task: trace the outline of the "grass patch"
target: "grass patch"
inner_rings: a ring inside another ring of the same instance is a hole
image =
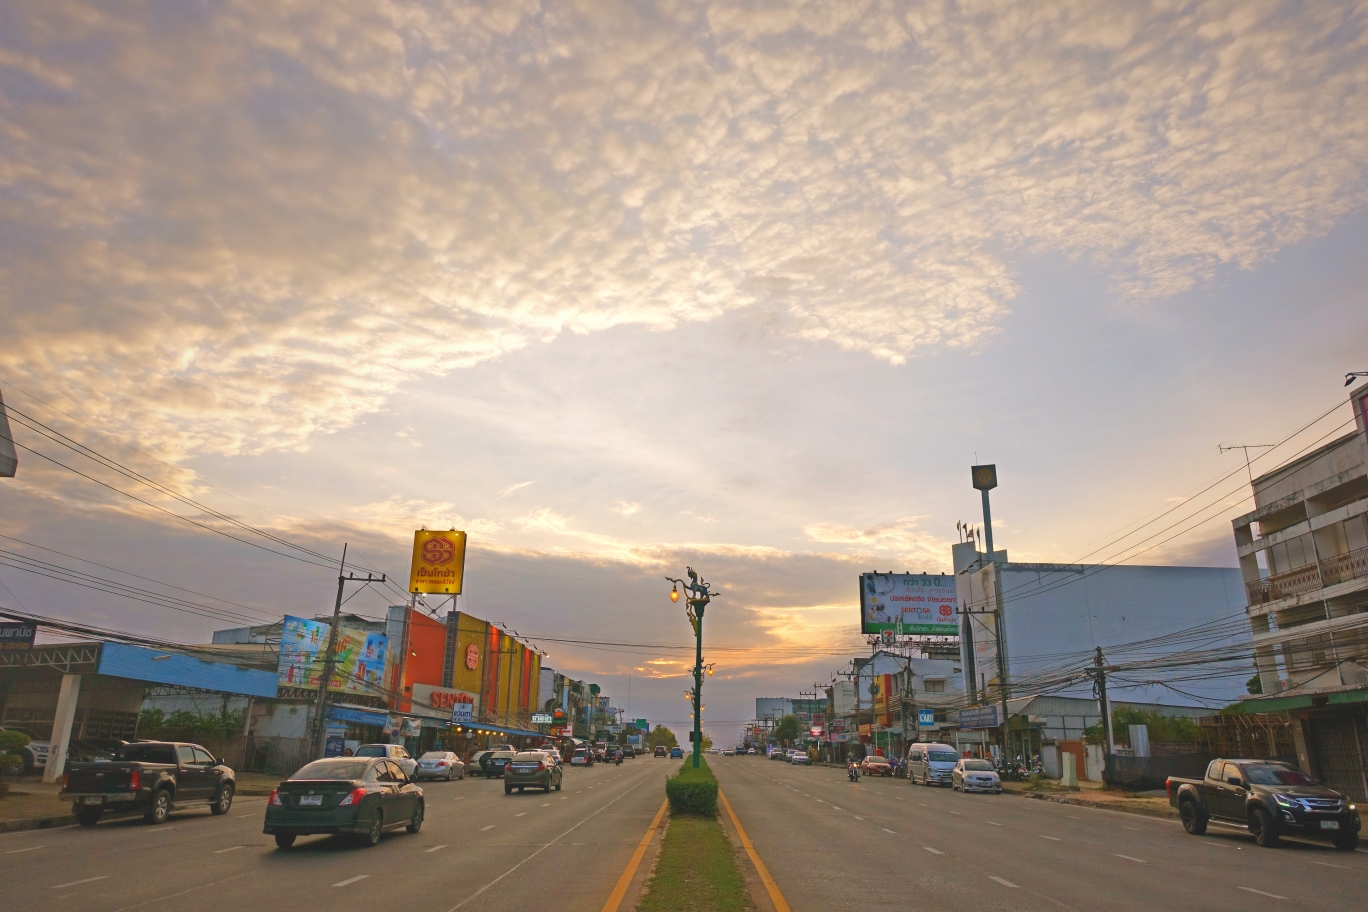
[[[748,912],[753,909],[744,877],[738,867],[732,846],[716,817],[672,816],[665,834],[652,877],[638,906],[638,912]]]
[[[705,759],[700,757],[700,767],[694,770],[691,760],[686,760],[678,775],[666,779],[666,792],[672,816],[694,815],[712,818],[717,815],[717,802],[718,784]]]

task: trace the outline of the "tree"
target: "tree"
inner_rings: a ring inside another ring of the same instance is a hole
[[[776,723],[771,733],[772,739],[782,744],[788,744],[796,740],[799,736],[799,728],[797,716],[789,714],[781,717]]]
[[[674,733],[668,728],[658,723],[657,726],[648,734],[648,746],[653,749],[657,746],[663,746],[667,748],[673,748],[678,746],[678,741]]]
[[[1246,688],[1248,693],[1252,695],[1259,695],[1263,693],[1262,683],[1259,675],[1257,673],[1246,682]]]
[[[1147,724],[1150,742],[1175,742],[1192,743],[1196,741],[1197,731],[1194,719],[1186,716],[1165,716],[1158,711],[1128,707],[1115,707],[1112,712],[1113,734],[1119,743],[1129,745],[1129,725]],[[1100,721],[1084,730],[1084,739],[1090,743],[1101,744],[1103,740],[1102,725]]]
[[[701,749],[705,751],[709,750],[713,744],[712,739],[705,733],[701,733]]]

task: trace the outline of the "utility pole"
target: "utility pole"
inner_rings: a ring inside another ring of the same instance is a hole
[[[1106,688],[1106,670],[1101,647],[1096,647],[1093,672],[1100,708],[1102,715],[1105,756],[1112,756],[1115,752],[1114,736],[1111,710]]]
[[[320,758],[325,755],[327,738],[326,711],[327,694],[335,666],[335,651],[345,582],[386,582],[385,574],[377,577],[369,573],[364,577],[358,577],[353,573],[345,571],[345,558],[348,545],[344,542],[344,549],[339,567],[338,586],[333,615],[327,645],[322,678],[319,683],[318,694],[316,699],[314,723],[316,727],[315,754]]]
[[[1002,743],[1005,761],[1010,750],[1009,741],[1010,737],[1009,718],[1007,702],[1010,690],[1007,653],[1006,626],[1003,608],[1000,571],[994,554],[991,523],[990,497],[989,492],[998,485],[995,463],[970,467],[973,487],[981,492],[986,552],[985,559],[993,568],[993,600],[995,604],[995,631],[999,684],[999,699],[1002,716]]]

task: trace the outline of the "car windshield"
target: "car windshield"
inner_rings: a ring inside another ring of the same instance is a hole
[[[364,757],[381,757],[386,756],[386,748],[383,746],[376,745],[372,746],[363,746],[358,748],[355,752],[355,756]]]
[[[512,759],[522,761],[540,761],[545,759],[545,754],[541,751],[527,751],[517,753]]]
[[[993,766],[988,761],[980,760],[966,760],[963,764],[963,769],[967,771],[993,771]]]
[[[176,763],[174,749],[171,745],[163,744],[130,744],[122,747],[115,753],[115,759],[120,761],[135,762],[162,763],[172,764]]]
[[[1241,767],[1250,783],[1260,785],[1278,785],[1295,786],[1314,785],[1315,781],[1297,768],[1281,764],[1252,764]]]
[[[958,759],[957,755],[952,751],[930,751],[929,756],[930,762],[940,762],[955,763]]]
[[[426,760],[439,760],[448,758],[447,752],[437,751],[431,751],[422,755],[419,759]]]
[[[289,779],[293,780],[362,780],[371,764],[367,761],[324,759],[309,763],[294,773]]]

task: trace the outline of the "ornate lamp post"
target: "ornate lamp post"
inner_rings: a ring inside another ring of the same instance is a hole
[[[686,568],[690,583],[679,579],[666,577],[673,585],[670,595],[671,602],[679,602],[681,588],[686,592],[686,612],[696,635],[696,661],[693,671],[695,685],[693,693],[693,719],[692,756],[694,769],[700,767],[701,743],[701,688],[705,667],[702,660],[702,625],[705,609],[714,593],[710,593],[710,585],[701,579],[691,568]]]

